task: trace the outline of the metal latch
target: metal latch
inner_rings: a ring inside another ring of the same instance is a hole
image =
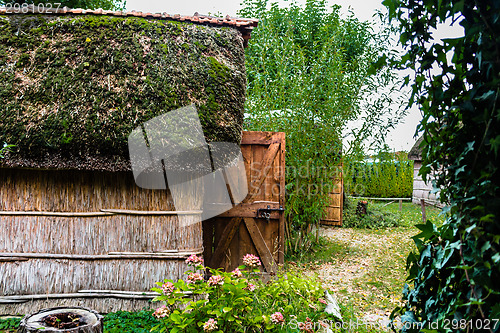
[[[271,208],[270,204],[269,206],[268,204],[267,208],[259,208],[257,211],[257,218],[261,218],[266,219],[269,223],[269,220],[271,216],[271,212],[276,211],[283,212],[284,210],[283,206],[279,206],[279,208]]]

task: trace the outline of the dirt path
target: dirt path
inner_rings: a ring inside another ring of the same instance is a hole
[[[405,268],[407,255],[412,248],[412,241],[410,237],[416,234],[416,229],[402,228],[378,230],[369,230],[344,228],[322,227],[321,234],[335,247],[329,261],[310,265],[305,273],[317,275],[323,283],[325,288],[334,292],[340,303],[346,306],[351,306],[358,317],[365,321],[387,323],[390,313],[401,300],[401,293],[406,275]]]

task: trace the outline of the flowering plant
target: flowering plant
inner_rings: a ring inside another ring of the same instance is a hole
[[[243,258],[245,264],[230,272],[205,267],[201,258],[192,255],[187,262],[193,269],[186,271],[187,278],[176,282],[169,280],[157,283],[158,287],[151,289],[161,294],[154,299],[164,303],[152,314],[162,322],[153,328],[152,331],[176,333],[177,332],[210,332],[214,333],[231,332],[290,332],[287,322],[307,318],[320,319],[325,317],[324,311],[325,305],[321,299],[322,289],[315,284],[290,274],[280,275],[265,284],[261,282],[258,273],[261,262],[259,258],[253,255],[247,255]],[[201,273],[206,271],[209,278],[204,278]]]
[[[247,255],[249,266],[241,266],[230,272],[203,267],[203,259],[195,255],[191,255],[185,262],[192,268],[186,272],[187,278],[176,282],[169,280],[157,283],[158,287],[151,289],[162,294],[154,299],[164,303],[154,312],[154,316],[162,320],[162,324],[155,326],[152,331],[169,332],[243,332],[245,327],[249,330],[259,331],[265,324],[266,318],[258,311],[251,311],[256,283],[257,275],[259,271],[260,259],[253,255]],[[207,270],[210,276],[206,281],[201,274]]]

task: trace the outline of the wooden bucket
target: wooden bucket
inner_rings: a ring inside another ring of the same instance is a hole
[[[129,311],[138,310],[150,305],[149,301],[154,295],[150,291],[155,282],[168,278],[180,279],[188,268],[184,262],[189,255],[203,253],[202,227],[200,222],[183,227],[179,226],[170,191],[142,189],[136,186],[131,172],[104,172],[65,170],[14,169],[0,169],[0,315],[32,313],[40,309],[58,306],[81,306],[104,312],[123,310]],[[196,222],[202,206],[203,189],[195,188],[185,199],[183,207],[191,207],[191,211],[183,212]]]

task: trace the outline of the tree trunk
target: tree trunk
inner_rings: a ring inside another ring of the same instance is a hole
[[[34,314],[25,316],[20,323],[17,333],[42,332],[86,333],[103,333],[103,317],[95,311],[79,307],[56,307],[58,308],[44,309]]]

